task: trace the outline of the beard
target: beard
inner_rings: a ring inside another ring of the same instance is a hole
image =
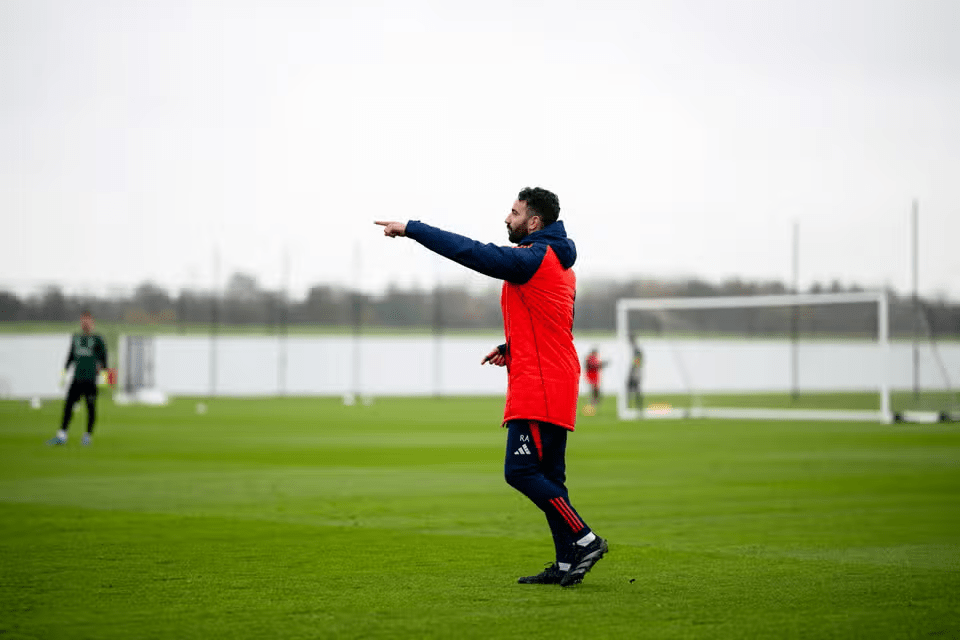
[[[511,243],[518,244],[528,235],[529,235],[525,227],[521,227],[517,229],[514,229],[507,225],[508,229],[508,238]]]

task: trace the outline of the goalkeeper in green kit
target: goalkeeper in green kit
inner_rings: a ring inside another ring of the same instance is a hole
[[[66,380],[67,370],[71,364],[75,365],[73,379],[67,393],[60,430],[46,444],[55,445],[64,445],[67,440],[67,431],[72,415],[74,406],[82,396],[85,400],[87,408],[87,429],[82,440],[82,445],[90,445],[96,416],[97,383],[101,373],[106,374],[107,358],[107,351],[105,342],[101,336],[93,333],[94,323],[90,311],[84,311],[81,316],[81,333],[74,334],[71,339],[71,346],[61,379]]]

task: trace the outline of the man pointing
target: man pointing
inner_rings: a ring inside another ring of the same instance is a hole
[[[540,574],[520,578],[519,583],[576,585],[608,550],[607,541],[595,534],[570,503],[565,481],[565,454],[567,434],[575,429],[580,368],[572,334],[576,280],[572,267],[576,259],[576,249],[558,218],[560,209],[558,196],[542,188],[525,188],[519,193],[505,221],[513,247],[486,244],[418,222],[377,221],[388,237],[408,237],[437,253],[475,271],[504,281],[501,298],[506,342],[493,349],[481,361],[508,368],[508,384],[503,424],[508,428],[505,467],[505,480],[545,512],[555,545],[556,560]]]

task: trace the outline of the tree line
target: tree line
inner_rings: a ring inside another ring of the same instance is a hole
[[[302,299],[290,299],[281,292],[261,287],[255,277],[236,272],[220,293],[184,289],[175,294],[147,281],[128,293],[96,296],[66,293],[54,285],[37,294],[24,296],[0,289],[0,322],[59,322],[75,320],[85,308],[101,321],[184,327],[197,324],[258,326],[275,333],[293,325],[395,329],[408,328],[441,332],[449,330],[499,330],[502,323],[498,288],[476,291],[450,284],[430,291],[392,287],[377,295],[326,284],[312,286]],[[865,307],[840,305],[805,309],[764,309],[723,312],[687,312],[630,319],[636,329],[648,332],[685,330],[734,332],[762,335],[827,332],[876,334],[876,314]],[[790,292],[782,282],[755,282],[733,279],[718,283],[695,279],[676,280],[637,279],[628,281],[598,280],[580,282],[575,309],[575,331],[614,331],[617,299],[628,298],[775,295]],[[960,337],[960,305],[941,300],[921,300],[919,315],[911,298],[891,292],[891,333],[895,336],[911,335],[917,328],[929,335]],[[858,292],[864,289],[835,282],[828,285],[814,284],[807,292]]]

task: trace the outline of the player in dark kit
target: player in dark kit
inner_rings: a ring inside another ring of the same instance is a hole
[[[487,354],[481,362],[507,367],[508,385],[503,424],[508,429],[504,476],[509,484],[529,498],[545,515],[555,543],[555,561],[539,574],[520,578],[519,583],[577,585],[608,550],[607,542],[592,531],[571,504],[565,482],[565,454],[567,435],[575,426],[579,388],[580,364],[573,342],[572,331],[576,279],[572,267],[576,259],[576,245],[567,237],[563,223],[557,220],[560,209],[556,195],[543,189],[522,189],[506,219],[509,239],[518,246],[514,248],[482,243],[413,220],[408,222],[378,222],[388,237],[407,236],[435,252],[473,270],[504,281],[501,298],[506,342]]]
[[[87,429],[82,440],[83,445],[90,445],[96,416],[97,380],[101,371],[106,369],[107,361],[107,348],[102,336],[93,333],[94,323],[92,315],[86,311],[81,315],[81,332],[73,335],[71,339],[71,347],[62,373],[64,380],[71,364],[75,364],[73,380],[67,392],[60,431],[46,443],[52,445],[64,445],[67,440],[67,430],[72,417],[73,408],[82,396],[85,400],[87,408]]]
[[[635,338],[631,336],[631,342],[633,349],[633,357],[630,368],[627,381],[628,404],[637,408],[643,408],[642,376],[643,372],[643,364],[644,358],[642,349],[637,342]]]

